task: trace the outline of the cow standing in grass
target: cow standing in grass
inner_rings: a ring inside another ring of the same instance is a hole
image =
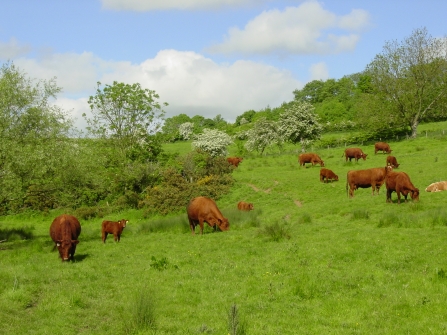
[[[348,185],[349,187],[349,197],[354,197],[354,191],[359,188],[367,188],[372,187],[372,196],[377,188],[377,194],[379,194],[379,190],[381,186],[385,181],[386,175],[393,169],[389,166],[382,168],[374,168],[362,170],[352,170],[348,171],[347,176],[346,190],[348,191]]]
[[[124,219],[123,219],[119,221],[103,221],[102,224],[102,240],[104,244],[108,235],[109,234],[113,234],[115,242],[119,242],[120,241],[120,237],[122,233],[128,222],[128,220]]]
[[[397,194],[398,200],[398,204],[400,204],[401,194],[404,196],[406,203],[408,194],[410,194],[413,201],[419,201],[419,189],[414,186],[411,181],[408,175],[404,172],[391,172],[386,176],[386,181],[387,195],[386,202],[392,202],[391,195],[394,190]]]
[[[50,236],[55,243],[55,245],[58,249],[62,261],[74,260],[74,256],[76,249],[76,247],[79,242],[78,238],[81,232],[81,226],[77,218],[71,215],[64,214],[55,218],[52,223],[50,227]]]
[[[190,201],[187,207],[187,214],[192,234],[195,234],[195,228],[198,224],[200,227],[200,233],[203,234],[204,222],[207,222],[209,226],[214,228],[219,227],[221,231],[225,231],[229,229],[229,224],[228,219],[224,217],[218,208],[214,200],[210,198],[206,197],[196,197]]]
[[[301,154],[300,154],[298,159],[299,161],[299,165],[301,166],[305,166],[305,163],[311,163],[312,165],[313,166],[319,163],[322,168],[324,165],[324,161],[320,158],[318,154],[314,153],[303,153]]]
[[[360,158],[363,158],[363,160],[366,160],[367,154],[366,154],[359,148],[347,148],[344,152],[342,156],[342,157],[345,156],[345,160],[348,161],[348,158],[350,162],[351,161],[353,157],[357,163]]]

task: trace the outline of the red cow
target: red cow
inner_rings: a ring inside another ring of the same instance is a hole
[[[429,185],[425,190],[425,191],[430,192],[438,192],[442,191],[447,190],[447,181],[439,181],[441,182],[436,182]]]
[[[389,155],[389,157],[388,155],[386,161],[387,167],[388,165],[393,167],[394,168],[399,168],[397,167],[401,164],[399,164],[394,156]]]
[[[385,153],[390,154],[392,150],[390,148],[389,144],[388,144],[385,142],[379,142],[375,143],[375,153],[376,155],[378,151],[382,151],[382,153]]]
[[[253,203],[249,203],[242,201],[240,201],[237,206],[239,210],[248,211],[253,210],[254,208]]]
[[[195,228],[199,223],[200,229],[200,233],[203,234],[203,223],[207,222],[210,227],[214,227],[214,231],[218,225],[221,231],[225,231],[229,229],[229,224],[228,219],[224,217],[218,208],[214,200],[207,197],[196,197],[190,201],[187,207],[187,214],[192,234],[195,234]]]
[[[363,151],[359,148],[347,148],[342,156],[342,157],[345,156],[347,162],[348,161],[348,157],[350,162],[352,158],[356,158],[355,159],[357,163],[360,158],[363,158],[363,160],[366,160],[367,154],[363,153]]]
[[[58,249],[62,261],[72,260],[73,262],[76,247],[79,242],[78,238],[81,232],[81,226],[77,218],[71,215],[64,214],[55,218],[52,223],[50,227],[50,235],[55,244]]]
[[[393,169],[389,166],[382,168],[374,168],[363,170],[352,170],[348,171],[347,176],[347,180],[346,189],[348,192],[348,184],[349,186],[349,197],[353,197],[355,190],[359,188],[367,188],[372,187],[372,195],[374,195],[375,190],[377,187],[377,194],[379,194],[379,190],[381,186],[384,183],[386,175]]]
[[[305,163],[311,163],[313,167],[316,164],[320,164],[320,168],[324,166],[324,161],[315,153],[303,153],[299,155],[299,165],[301,166],[305,166]]]
[[[239,163],[243,161],[243,158],[241,157],[228,157],[227,160],[229,164],[234,166],[237,167],[238,167]]]
[[[386,181],[387,195],[386,202],[392,202],[391,195],[393,191],[396,191],[398,199],[398,204],[400,204],[401,192],[404,197],[407,203],[407,195],[410,193],[413,201],[419,201],[419,189],[414,186],[411,181],[408,175],[404,172],[391,172],[386,176]]]
[[[326,183],[330,182],[329,181],[329,180],[333,181],[333,180],[337,181],[339,180],[337,175],[331,170],[324,168],[323,167],[320,171],[320,181],[324,182],[326,178]]]
[[[117,222],[113,221],[106,221],[106,220],[102,222],[102,240],[104,244],[106,239],[108,235],[109,234],[113,234],[115,242],[119,242],[120,241],[120,237],[124,228],[125,228],[129,220],[123,219]]]

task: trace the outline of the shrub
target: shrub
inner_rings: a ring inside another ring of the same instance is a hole
[[[202,134],[195,135],[192,144],[193,148],[206,152],[212,156],[223,156],[227,155],[227,147],[233,142],[230,136],[224,132],[214,129],[207,129],[205,128]]]
[[[283,239],[290,239],[289,228],[285,222],[281,224],[277,222],[274,223],[266,226],[260,229],[259,233],[257,234],[260,236],[265,236],[269,240],[277,242]]]

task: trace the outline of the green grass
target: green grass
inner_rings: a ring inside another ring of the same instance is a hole
[[[431,183],[447,179],[446,137],[439,135],[389,143],[400,165],[398,171],[406,171],[415,185],[421,190],[420,202],[397,204],[395,192],[391,204],[386,202],[384,185],[379,195],[371,196],[371,189],[358,189],[350,200],[346,192],[346,174],[348,170],[384,166],[386,154],[375,154],[373,145],[359,146],[369,155],[366,161],[346,163],[342,155],[344,147],[317,150],[327,167],[337,173],[340,181],[326,184],[319,181],[319,166],[300,168],[297,161],[298,148],[289,146],[281,153],[273,149],[264,156],[247,155],[234,174],[236,182],[231,192],[217,202],[230,224],[230,231],[216,232],[206,225],[203,236],[191,234],[185,212],[163,217],[144,218],[143,211],[131,210],[109,216],[103,219],[130,219],[118,244],[109,238],[103,245],[100,230],[102,219],[81,220],[82,231],[74,263],[62,263],[48,233],[50,223],[61,211],[0,217],[0,240],[7,239],[0,247],[0,333],[14,334],[324,334],[447,334],[447,245],[445,239],[447,228],[446,192],[428,193],[423,190]],[[255,211],[240,212],[235,207],[240,200],[254,203]],[[442,125],[432,124],[427,129],[442,129]],[[175,143],[169,149],[175,151]]]

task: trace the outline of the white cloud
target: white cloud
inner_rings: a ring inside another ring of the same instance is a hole
[[[183,10],[206,9],[214,9],[226,6],[239,6],[265,2],[269,0],[101,0],[103,8],[107,9],[116,10],[150,11],[153,10],[169,10],[176,9]]]
[[[88,103],[88,98],[71,99],[65,97],[61,97],[52,103],[63,109],[73,119],[75,127],[80,130],[86,129],[87,124],[82,114],[85,113],[89,116],[91,115],[90,110]]]
[[[32,50],[30,46],[25,44],[21,44],[13,37],[7,42],[1,42],[0,40],[0,59],[8,60],[28,53]]]
[[[243,30],[236,27],[230,28],[228,34],[222,43],[209,47],[208,51],[216,53],[268,54],[272,53],[301,54],[328,54],[353,50],[359,39],[359,35],[350,31],[357,31],[369,25],[369,15],[366,11],[357,9],[346,15],[339,16],[326,10],[316,1],[308,1],[297,7],[289,7],[282,11],[276,10],[265,11],[246,24]],[[344,30],[349,32],[337,34],[327,32],[331,30]]]
[[[58,85],[63,87],[63,92],[57,101],[58,106],[61,101],[80,121],[82,113],[88,111],[87,99],[89,95],[94,95],[97,81],[107,84],[117,81],[131,84],[140,83],[142,87],[154,90],[160,97],[159,102],[168,102],[169,106],[165,108],[168,117],[184,113],[191,116],[200,115],[211,118],[220,113],[225,120],[233,122],[237,116],[250,109],[258,110],[268,106],[275,107],[286,101],[293,100],[293,90],[303,86],[290,72],[267,65],[250,61],[237,61],[231,64],[220,64],[194,52],[182,52],[174,50],[162,50],[155,57],[138,64],[127,62],[115,62],[105,61],[90,53],[74,54],[56,54],[40,59],[31,59],[19,58],[13,62],[32,78],[47,79],[56,76]]]
[[[321,63],[312,64],[309,71],[310,71],[310,81],[315,80],[327,80],[329,77],[329,72],[327,68],[327,65],[323,62],[319,62]]]

